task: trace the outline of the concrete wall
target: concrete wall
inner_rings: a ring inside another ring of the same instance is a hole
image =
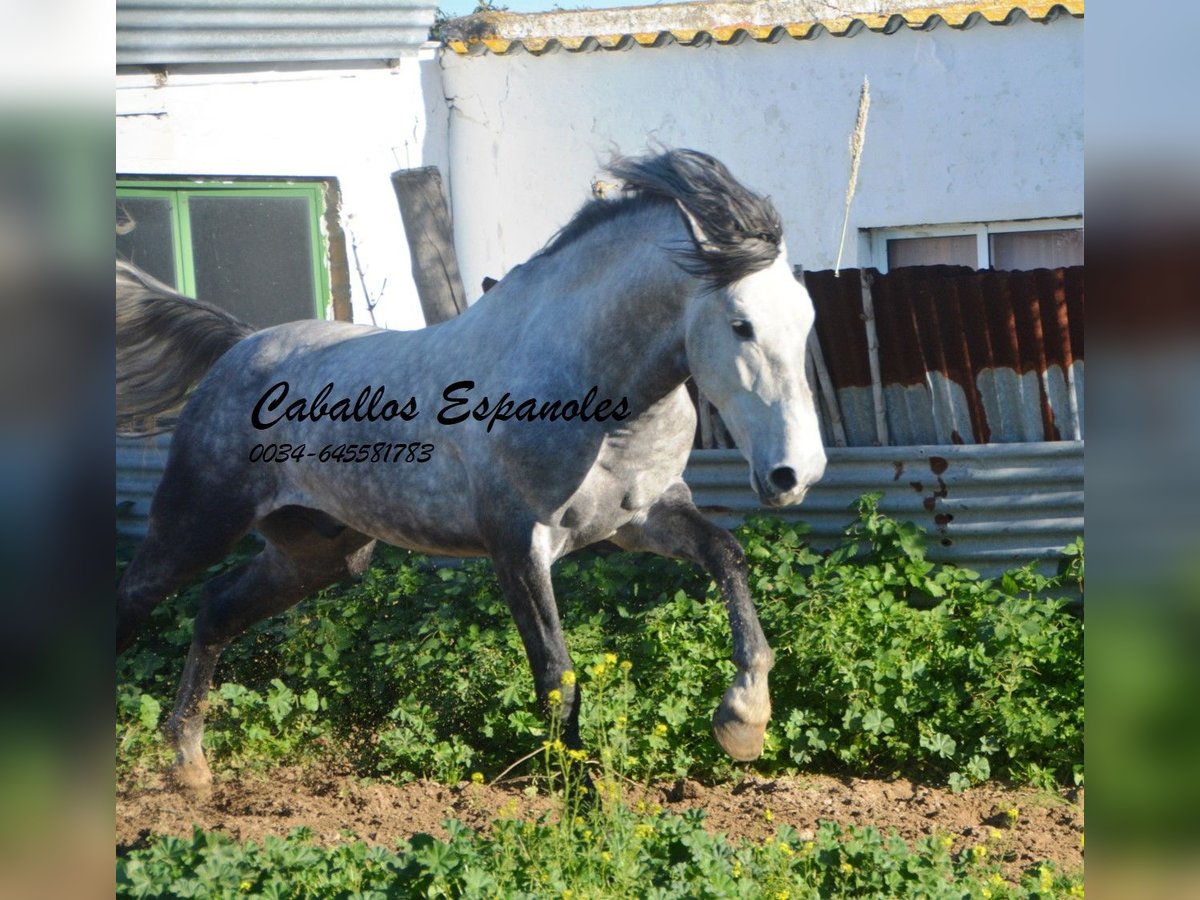
[[[1041,25],[1019,18],[1012,25],[877,33],[730,46],[635,48],[614,52],[443,56],[445,94],[450,106],[448,142],[456,242],[468,295],[475,298],[483,275],[499,276],[537,250],[589,195],[589,182],[612,151],[642,153],[651,142],[702,149],[722,159],[747,184],[773,197],[784,219],[791,261],[817,270],[834,264],[849,166],[847,146],[864,73],[871,81],[870,121],[843,266],[864,264],[854,233],[861,228],[1079,215],[1083,208],[1083,22],[1066,17]]]
[[[441,72],[433,49],[401,59],[391,67],[376,65],[292,68],[285,65],[229,73],[183,68],[159,79],[149,74],[120,74],[117,79],[116,157],[118,175],[319,177],[337,179],[342,203],[340,221],[347,237],[354,321],[367,322],[366,292],[380,299],[374,313],[378,324],[400,329],[422,327],[424,322],[413,282],[401,218],[389,176],[396,169],[434,164],[446,172],[446,109],[441,92]],[[349,247],[353,234],[365,274],[360,280]]]

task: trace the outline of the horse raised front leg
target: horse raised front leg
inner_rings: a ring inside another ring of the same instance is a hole
[[[729,756],[738,761],[750,761],[761,755],[766,727],[771,715],[768,675],[774,663],[774,657],[759,623],[749,592],[746,561],[742,548],[731,533],[705,519],[693,503],[688,487],[681,482],[670,487],[641,523],[622,528],[612,540],[624,549],[648,551],[671,557],[687,559],[701,565],[715,580],[726,604],[732,633],[733,661],[739,670],[713,717],[713,736]]]
[[[493,558],[499,582],[525,648],[534,679],[537,695],[545,710],[550,713],[549,697],[551,690],[558,690],[562,697],[562,740],[567,747],[580,748],[579,723],[580,690],[577,684],[564,685],[561,677],[573,668],[562,632],[551,581],[549,564],[527,546],[496,551]]]

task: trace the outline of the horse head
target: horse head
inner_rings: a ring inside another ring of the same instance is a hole
[[[690,304],[686,324],[686,351],[691,373],[701,392],[716,406],[737,445],[750,464],[751,485],[764,505],[778,507],[800,503],[810,485],[822,478],[826,463],[812,391],[805,372],[806,343],[814,321],[813,305],[806,290],[790,271],[782,242],[773,263],[722,288],[699,291]]]
[[[674,201],[686,221],[690,239],[674,251],[679,264],[696,279],[684,313],[686,361],[698,388],[716,407],[750,465],[752,486],[765,505],[776,507],[799,503],[810,485],[822,478],[826,463],[812,391],[806,376],[805,353],[814,318],[811,298],[789,268],[779,215],[768,199],[754,194],[737,181],[719,161],[697,151],[674,150],[654,159],[621,162],[610,168],[635,189]]]

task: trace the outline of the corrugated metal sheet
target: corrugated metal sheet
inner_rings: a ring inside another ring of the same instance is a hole
[[[932,266],[897,269],[883,275],[872,269],[865,272],[873,303],[888,437],[892,445],[946,444],[1073,440],[1084,438],[1084,267],[1026,271],[978,271],[957,267]],[[843,270],[839,278],[830,271],[807,273],[803,276],[817,312],[816,328],[850,446],[878,444],[864,321],[863,284],[859,270]],[[830,410],[821,403],[828,427]]]
[[[380,60],[394,58],[414,50],[427,40],[437,5],[423,0],[189,0],[118,0],[116,12],[116,61],[118,65],[152,65],[194,63],[236,63]]]
[[[929,558],[955,562],[989,574],[1032,560],[1055,560],[1063,547],[1084,532],[1083,442],[1047,442],[1029,444],[830,449],[827,473],[798,507],[769,514],[811,524],[814,545],[823,549],[836,544],[845,525],[855,518],[850,506],[864,493],[882,492],[880,509],[897,519],[919,523],[930,532]],[[685,475],[699,507],[720,523],[732,526],[751,513],[763,512],[750,486],[747,463],[736,450],[694,451]],[[118,440],[116,453],[117,501],[129,506],[118,519],[118,532],[136,538],[145,534],[150,501],[163,469],[170,438],[166,435],[144,440]]]
[[[898,520],[915,522],[929,531],[928,556],[931,560],[953,562],[990,575],[1038,559],[1049,565],[1061,555],[1061,549],[1084,532],[1084,446],[1082,442],[1042,442],[1000,445],[830,448],[825,477],[809,491],[801,506],[784,510],[762,510],[749,485],[748,465],[736,450],[702,450],[693,452],[685,475],[699,508],[722,525],[733,526],[749,514],[760,513],[810,524],[813,545],[823,550],[836,544],[855,514],[851,507],[862,494],[881,492],[880,510]]]
[[[775,43],[786,38],[805,40],[824,34],[840,37],[852,36],[866,30],[889,34],[903,28],[927,30],[944,24],[960,30],[981,22],[1003,26],[1022,19],[1045,23],[1063,15],[1083,18],[1084,0],[1059,0],[1055,2],[996,2],[931,3],[917,8],[905,3],[879,4],[883,9],[875,13],[856,12],[849,15],[813,17],[810,4],[800,2],[714,3],[682,3],[604,10],[559,11],[524,15],[493,11],[453,20],[445,28],[446,45],[457,54],[510,54],[521,50],[538,55],[562,49],[573,52],[681,45],[738,44],[746,40]],[[887,7],[909,7],[888,11]]]
[[[118,438],[116,442],[115,466],[116,472],[117,532],[126,536],[140,538],[145,536],[151,500],[163,473],[171,439],[171,434],[162,434],[150,438],[140,439]]]

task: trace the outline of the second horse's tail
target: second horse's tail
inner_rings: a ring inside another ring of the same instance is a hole
[[[161,433],[172,430],[173,419],[186,403],[188,394],[214,364],[228,349],[256,330],[220,308],[186,297],[129,263],[116,261],[116,423],[118,433],[130,436]]]

